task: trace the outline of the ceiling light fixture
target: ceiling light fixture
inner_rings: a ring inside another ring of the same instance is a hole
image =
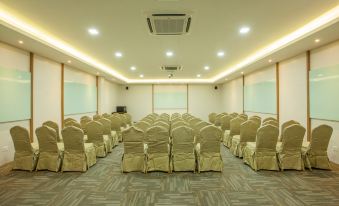
[[[23,44],[24,42],[21,40],[18,41],[19,44]]]
[[[244,73],[245,72],[241,72],[242,76]]]
[[[139,77],[142,78],[145,76],[142,74],[140,74]]]
[[[272,61],[272,59],[269,59],[268,62],[271,63]]]
[[[219,51],[217,54],[218,57],[223,57],[224,56],[224,52],[223,51]]]
[[[101,73],[97,72],[95,73],[98,75]]]
[[[171,51],[167,51],[166,54],[167,57],[171,57],[175,54]]]
[[[137,70],[136,69],[136,68],[137,67],[133,66],[129,68],[133,71]]]
[[[115,56],[118,58],[120,58],[124,55],[120,52],[115,52]]]
[[[246,26],[241,28],[240,27],[239,33],[242,34],[246,34],[250,32],[248,31],[252,30],[248,27]]]
[[[209,70],[211,68],[209,66],[205,66],[204,68],[205,70]]]
[[[71,62],[72,64],[71,60],[66,61],[70,64]]]
[[[201,76],[201,74],[197,74],[197,77],[200,78]]]
[[[89,34],[93,36],[95,36],[99,35],[99,31],[95,28],[89,28],[88,31]]]
[[[320,39],[315,39],[315,43],[321,42],[320,41]]]

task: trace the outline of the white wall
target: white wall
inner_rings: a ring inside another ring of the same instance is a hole
[[[2,68],[20,70],[25,71],[29,71],[29,53],[9,46],[0,42],[0,67]],[[29,132],[29,120],[24,120],[20,121],[16,121],[10,122],[0,123],[0,166],[4,164],[13,160],[14,152],[14,147],[9,131],[11,127],[16,126],[20,126],[25,127]]]
[[[118,100],[120,96],[120,87],[118,84],[111,82],[107,80],[102,77],[100,77],[99,80],[99,94],[98,92],[99,98],[99,114],[107,113],[110,114],[116,111],[116,106],[118,106]]]
[[[61,125],[61,65],[58,63],[40,56],[34,56],[34,67],[33,94],[33,98],[34,106],[33,104],[34,117],[33,128],[36,128],[42,125],[43,122],[51,120]],[[35,131],[33,136],[36,138]]]
[[[338,65],[339,63],[339,41],[336,42],[321,48],[311,51],[311,69],[318,69],[330,66]],[[311,122],[311,127],[314,128],[319,125],[323,124],[327,124],[334,128],[333,134],[329,143],[328,152],[328,153],[330,160],[339,164],[339,122],[333,121],[329,121],[312,119]]]
[[[218,90],[214,89],[215,85],[204,85],[190,84],[192,85],[188,85],[188,112],[193,115],[203,120],[208,121],[208,115],[212,112],[221,113],[221,107],[222,103],[221,100],[222,86],[218,84]]]
[[[220,110],[223,112],[232,113],[232,112],[243,113],[243,82],[242,77],[238,78],[230,81],[223,84],[221,88],[221,106]]]

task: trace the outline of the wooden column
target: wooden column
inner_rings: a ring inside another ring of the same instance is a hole
[[[280,80],[279,71],[279,62],[277,62],[276,65],[276,101],[277,117],[278,122],[279,124],[280,112],[280,95],[279,80],[280,82],[279,78]]]
[[[31,102],[30,100],[31,106],[30,104],[31,110],[31,117],[29,122],[30,126],[30,139],[32,143],[34,139],[34,123],[33,125],[34,119],[34,94],[33,96],[34,92],[34,53],[30,52],[29,65],[29,67],[31,75]]]
[[[62,62],[61,67],[61,125],[63,129],[64,127],[64,65]]]
[[[310,141],[311,135],[311,126],[310,109],[310,84],[309,75],[311,68],[311,54],[309,50],[306,53],[306,61],[307,83],[307,140]]]

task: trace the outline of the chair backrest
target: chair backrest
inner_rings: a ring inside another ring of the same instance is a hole
[[[180,126],[178,127],[172,131],[172,143],[173,147],[172,152],[177,153],[192,153],[194,148],[194,133],[192,128],[185,126]]]
[[[111,130],[116,131],[121,131],[121,120],[118,116],[114,115],[113,114],[110,118],[109,116],[109,120],[111,121]]]
[[[311,140],[310,145],[310,151],[315,152],[327,152],[328,145],[333,132],[333,128],[328,125],[320,125],[312,130]]]
[[[87,134],[86,125],[93,120],[89,119],[91,118],[85,118],[88,116],[84,116],[86,117],[80,120],[81,129],[82,128],[85,134],[86,132]]]
[[[255,122],[260,125],[261,125],[261,117],[257,116],[252,116],[248,119],[254,121]]]
[[[87,123],[86,127],[87,133],[88,142],[95,143],[97,145],[102,145],[104,143],[103,134],[103,126],[100,122],[94,121],[90,121],[92,122]]]
[[[159,122],[156,122],[152,125],[155,126],[161,126],[167,129],[168,132],[170,127],[169,124],[166,123],[162,121],[157,121]]]
[[[199,136],[199,134],[202,128],[206,127],[207,126],[212,125],[208,123],[203,121],[199,121],[201,122],[198,122],[192,127],[194,130],[195,135],[198,136]]]
[[[151,126],[146,132],[146,138],[145,136],[146,141],[148,144],[148,150],[147,150],[149,154],[154,153],[168,153],[169,134],[164,127],[158,126]]]
[[[287,151],[301,151],[302,144],[303,140],[306,130],[304,127],[299,124],[295,124],[289,126],[282,131],[283,135],[282,146],[282,152]]]
[[[230,124],[230,136],[239,135],[240,135],[240,125],[244,122],[246,121],[242,118],[238,117],[231,119]]]
[[[221,127],[222,131],[229,130],[230,130],[230,120],[233,118],[229,115],[224,115],[221,119]]]
[[[23,127],[19,126],[15,126],[10,129],[10,133],[13,141],[14,147],[16,152],[27,152],[31,153],[32,151],[32,147],[30,142],[29,133],[27,129]]]
[[[201,153],[205,152],[209,152],[220,153],[220,148],[221,134],[221,130],[212,124],[201,129],[200,132],[201,139],[200,144],[200,151]]]
[[[69,121],[65,123],[64,127],[66,127],[73,126],[83,130],[83,129],[80,124],[80,123],[72,121]]]
[[[253,142],[257,139],[256,138],[257,131],[260,126],[260,125],[255,122],[251,120],[248,120],[246,121],[240,125],[240,142]]]
[[[127,123],[131,125],[132,123],[132,117],[129,113],[125,113],[124,115],[127,120]]]
[[[262,126],[264,126],[269,124],[275,126],[275,127],[279,127],[279,123],[275,120],[270,120],[263,122]]]
[[[136,127],[140,129],[144,132],[148,131],[146,130],[152,125],[145,121],[140,121],[134,125]]]
[[[97,121],[100,122],[102,124],[103,128],[103,134],[106,135],[111,135],[111,122],[110,120],[105,118],[102,118]]]
[[[245,120],[245,121],[248,120],[248,115],[244,114],[240,114],[239,117]]]
[[[93,120],[95,120],[96,121],[101,119],[102,117],[102,116],[98,114],[94,114],[96,115],[93,115]]]
[[[38,127],[35,131],[38,141],[39,145],[39,149],[40,153],[45,152],[58,152],[57,141],[57,135],[55,130],[54,129],[47,126],[40,126],[42,127]]]
[[[153,125],[154,120],[150,118],[144,118],[140,121],[148,122],[147,123],[151,125],[152,123]]]
[[[261,152],[276,152],[276,147],[278,139],[279,133],[279,128],[268,124],[258,129],[257,133],[256,142],[256,151]]]
[[[214,125],[216,126],[220,126],[221,124],[221,118],[225,115],[221,113],[219,114],[217,114],[215,118]]]
[[[77,122],[75,119],[71,118],[66,118],[65,120],[64,118],[64,123],[68,123],[66,122],[71,121]]]
[[[189,120],[189,123],[191,127],[194,127],[197,123],[201,121],[200,119],[196,118]]]
[[[272,117],[268,117],[264,119],[263,122],[264,123],[268,121],[277,121],[277,119]]]
[[[144,153],[144,145],[145,133],[141,130],[140,129],[133,126],[132,126],[122,132],[122,136],[124,144],[124,153],[136,153],[141,154],[139,153]]]
[[[63,137],[64,147],[65,152],[77,153],[81,153],[85,152],[84,141],[84,134],[82,130],[76,127],[72,126],[64,128],[61,132]]]
[[[281,126],[281,132],[280,141],[283,141],[283,132],[285,129],[286,128],[292,125],[297,124],[301,124],[299,122],[292,120],[291,120],[284,122]]]
[[[88,120],[92,121],[92,118],[88,116],[83,116],[79,119],[82,120]]]
[[[215,113],[210,113],[208,116],[209,122],[214,124],[215,120],[217,114]]]
[[[57,141],[60,142],[61,140],[59,132],[59,128],[57,123],[52,121],[47,121],[43,123],[43,126],[47,126],[52,128],[56,131],[57,137]]]
[[[107,113],[105,113],[101,116],[104,118],[109,118],[111,115]]]

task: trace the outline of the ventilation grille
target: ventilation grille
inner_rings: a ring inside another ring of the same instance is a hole
[[[162,70],[172,72],[182,70],[182,66],[176,65],[165,65],[167,66],[162,66],[161,68]]]
[[[151,33],[155,35],[180,35],[188,33],[190,28],[191,22],[191,16],[186,14],[153,14],[149,16],[148,15],[147,20],[148,26]]]

